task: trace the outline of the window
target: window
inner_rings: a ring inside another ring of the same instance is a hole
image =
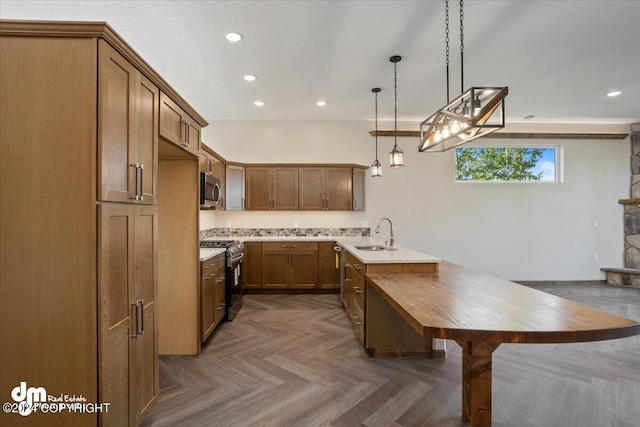
[[[455,181],[462,182],[538,182],[554,183],[561,182],[560,175],[560,163],[561,151],[559,146],[508,146],[462,147],[455,150]]]

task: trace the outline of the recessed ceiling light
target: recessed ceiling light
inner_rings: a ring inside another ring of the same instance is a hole
[[[607,96],[610,97],[614,97],[619,96],[622,92],[618,90],[614,90],[607,93]]]
[[[316,102],[316,105],[319,106],[324,106],[328,103],[326,101],[320,100]]]
[[[237,42],[241,40],[243,37],[240,33],[232,32],[227,32],[229,33],[225,33],[225,38],[229,41],[233,42]]]
[[[255,106],[259,106],[259,107],[264,105],[265,103],[262,101],[255,101],[254,104]]]
[[[254,75],[248,74],[243,76],[244,80],[249,81],[255,81],[257,77]]]

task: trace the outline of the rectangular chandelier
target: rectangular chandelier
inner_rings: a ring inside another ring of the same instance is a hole
[[[493,132],[505,126],[505,116],[504,99],[508,93],[508,87],[472,87],[425,120],[420,125],[420,137],[419,152],[440,152],[448,150]]]

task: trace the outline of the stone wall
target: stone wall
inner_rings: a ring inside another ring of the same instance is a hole
[[[624,259],[625,267],[630,268],[640,269],[640,205],[624,205],[625,249],[625,255]],[[636,123],[631,126],[631,196],[632,199],[640,199],[640,123]]]

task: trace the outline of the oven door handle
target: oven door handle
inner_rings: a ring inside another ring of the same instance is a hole
[[[245,254],[246,253],[241,253],[231,258],[230,262],[233,264],[237,262],[238,262],[244,258]]]

